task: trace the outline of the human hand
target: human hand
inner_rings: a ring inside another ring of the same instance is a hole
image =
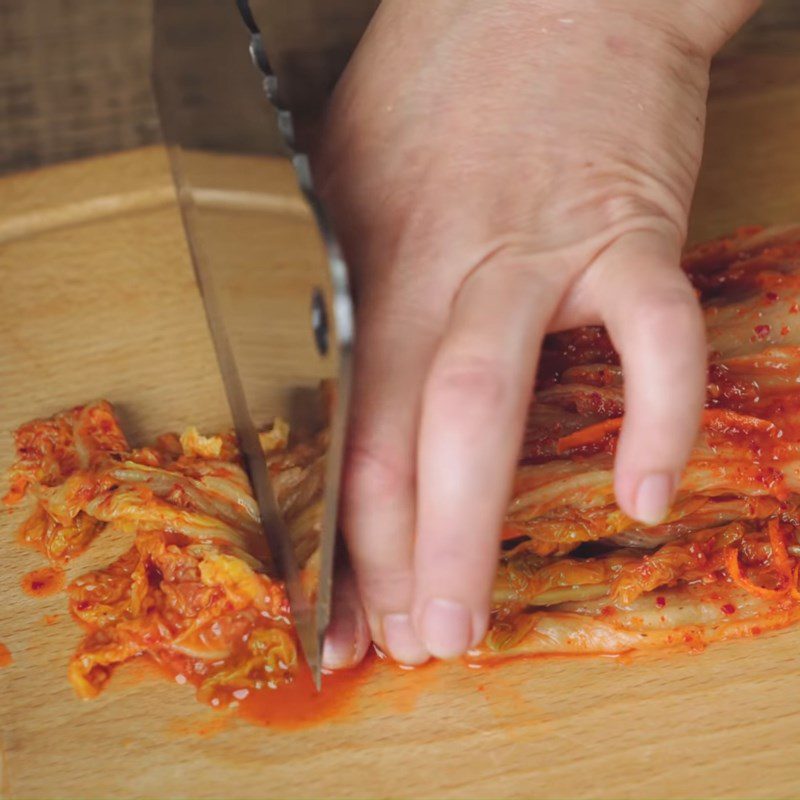
[[[678,265],[701,154],[710,57],[759,4],[753,0],[605,0],[505,0],[384,0],[335,92],[323,140],[314,162],[316,180],[329,204],[354,274],[358,303],[358,343],[353,411],[343,502],[343,524],[371,636],[396,659],[409,664],[461,655],[485,635],[502,518],[506,509],[543,334],[592,323],[606,326],[625,368],[625,419],[615,461],[615,491],[620,508],[643,523],[657,523],[666,513],[696,433],[704,397],[706,353],[702,318],[692,288]],[[324,658],[334,668],[360,659],[368,642],[356,594],[346,589],[335,615]]]

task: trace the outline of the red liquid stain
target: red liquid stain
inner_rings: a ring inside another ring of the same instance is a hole
[[[291,682],[274,688],[250,689],[226,692],[208,704],[218,712],[214,716],[218,721],[210,722],[206,713],[170,725],[170,732],[177,735],[213,736],[229,728],[238,717],[255,724],[280,730],[297,730],[328,723],[352,719],[363,696],[362,688],[379,674],[392,674],[395,679],[380,700],[398,713],[410,713],[440,672],[441,662],[434,662],[418,667],[401,667],[373,649],[361,664],[351,669],[323,672],[321,692],[315,690],[310,671],[304,663]],[[137,672],[143,678],[154,669],[161,675],[181,684],[190,683],[199,684],[167,663],[160,665],[148,658],[136,659],[134,663],[145,662]]]
[[[21,583],[23,590],[28,594],[35,597],[44,597],[52,595],[56,593],[63,588],[65,581],[65,575],[64,571],[56,567],[47,567],[41,569],[32,571],[24,576]]]
[[[502,668],[509,664],[524,662],[596,660],[600,659],[623,663],[628,663],[633,656],[640,655],[641,651],[631,650],[621,652],[607,652],[535,653],[512,653],[505,656],[495,653],[487,660],[472,658],[467,654],[465,661],[466,666],[472,670],[491,671]],[[478,688],[481,692],[486,690]],[[481,684],[487,686],[491,684]]]
[[[316,692],[309,669],[304,663],[291,683],[269,688],[226,691],[224,696],[208,704],[217,711],[199,713],[171,723],[168,728],[171,735],[211,737],[230,729],[239,717],[253,724],[283,730],[299,730],[331,722],[350,720],[358,709],[363,687],[380,673],[392,673],[397,679],[380,699],[398,713],[409,713],[439,671],[441,664],[437,662],[414,668],[401,667],[372,650],[360,665],[352,669],[323,673],[321,692]],[[182,684],[199,684],[168,663],[159,664],[148,657],[133,660],[125,669],[125,683],[133,683],[156,674]],[[138,665],[131,674],[130,667]]]
[[[310,671],[304,663],[291,683],[283,685],[276,689],[265,689],[247,692],[246,696],[234,698],[238,701],[237,714],[251,722],[262,725],[286,730],[299,729],[341,718],[356,707],[359,690],[371,677],[379,663],[378,657],[371,653],[359,666],[349,670],[340,670],[323,675],[321,692],[316,692]]]
[[[0,668],[6,667],[11,664],[13,659],[9,650],[4,644],[0,643]]]
[[[492,728],[501,732],[510,739],[518,741],[528,741],[543,735],[552,719],[540,706],[536,699],[531,696],[519,672],[514,676],[507,672],[497,675],[487,675],[488,681],[476,683],[475,688],[481,695],[486,708],[493,718]],[[476,662],[467,663],[470,668],[477,671],[476,678],[487,670],[493,671],[514,662],[563,660],[559,654],[541,653],[535,654],[509,656],[498,661]],[[586,654],[575,654],[566,657],[570,659],[582,659]],[[614,661],[620,660],[621,656],[614,655]],[[521,724],[520,719],[524,716],[525,722]]]
[[[420,666],[411,667],[399,665],[382,654],[378,654],[381,664],[376,668],[383,672],[388,672],[393,674],[395,678],[391,685],[391,689],[385,693],[382,697],[398,714],[405,714],[412,712],[420,699],[440,677],[445,664],[439,661],[431,661]]]
[[[175,721],[169,726],[169,733],[178,737],[195,736],[203,738],[211,738],[231,728],[235,720],[229,715],[210,711],[203,713],[190,715]]]
[[[520,740],[526,738],[524,728],[520,727],[518,717],[521,709],[528,709],[532,704],[520,687],[503,681],[495,681],[485,685],[482,693],[489,711],[497,724],[511,739]]]
[[[229,725],[234,717],[239,717],[258,725],[284,730],[297,730],[344,718],[356,709],[361,687],[368,682],[376,670],[385,668],[376,653],[372,652],[354,669],[323,673],[321,692],[316,691],[310,671],[305,663],[299,664],[299,671],[290,682],[271,688],[230,690],[205,703],[220,712],[220,718],[227,721],[209,727],[207,720],[202,726],[211,735],[218,733]],[[134,660],[140,666],[133,676],[127,675],[128,681],[144,678],[154,671],[180,684],[200,685],[201,679],[184,674],[179,667],[168,662],[157,663],[148,657]]]

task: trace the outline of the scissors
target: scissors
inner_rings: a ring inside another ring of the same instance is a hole
[[[318,691],[321,685],[321,651],[330,618],[339,495],[350,393],[354,336],[353,307],[346,266],[325,209],[317,196],[298,118],[320,108],[307,98],[326,89],[307,66],[331,57],[343,64],[342,50],[322,49],[304,59],[296,39],[298,5],[266,0],[157,0],[154,7],[154,88],[187,241],[232,418],[274,564],[287,589],[299,641]],[[257,431],[278,416],[286,418],[294,431],[328,428],[317,577],[308,581],[276,499]],[[333,384],[328,408],[323,410],[318,387],[321,379]],[[274,66],[266,52],[284,39]]]

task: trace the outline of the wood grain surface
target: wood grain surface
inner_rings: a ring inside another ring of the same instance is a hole
[[[11,650],[13,662],[0,670],[0,794],[2,798],[187,797],[670,797],[780,797],[800,794],[800,630],[712,647],[704,653],[644,657],[628,664],[609,659],[536,660],[477,671],[458,664],[419,672],[379,671],[351,698],[348,713],[319,726],[291,732],[259,728],[197,705],[188,687],[171,684],[135,667],[121,669],[104,695],[93,701],[78,701],[66,681],[66,663],[79,638],[62,593],[39,601],[25,595],[18,584],[24,573],[43,565],[41,557],[16,545],[13,534],[22,514],[0,514],[0,641]],[[0,470],[11,461],[10,433],[20,422],[102,395],[116,403],[134,443],[193,422],[208,431],[228,424],[224,398],[182,234],[163,151],[153,148],[8,177],[0,181]],[[742,223],[800,220],[800,88],[797,50],[780,43],[764,50],[744,48],[719,65],[709,121],[709,145],[692,224],[693,240],[715,235]],[[70,568],[69,577],[109,559],[125,543],[102,540]],[[265,210],[277,235],[291,227],[303,213],[290,202]],[[303,358],[304,342],[287,343],[287,357]]]

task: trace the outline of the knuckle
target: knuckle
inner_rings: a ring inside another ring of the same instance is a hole
[[[441,575],[460,577],[467,577],[484,576],[489,573],[495,574],[494,562],[486,557],[482,547],[465,548],[463,543],[455,535],[436,542],[432,547],[431,563],[435,565],[437,572]],[[470,592],[476,587],[472,586]]]
[[[360,564],[357,570],[359,588],[365,603],[371,608],[404,607],[410,604],[413,584],[413,573],[408,569],[400,569],[397,563],[377,563],[370,561]]]
[[[631,163],[624,166],[623,171],[631,174],[632,178],[619,184],[610,183],[601,194],[596,203],[608,229],[632,231],[639,229],[653,229],[682,242],[685,237],[688,211],[688,195],[680,181],[668,181],[661,177],[640,175],[641,168]],[[686,173],[691,175],[691,169]]]
[[[449,415],[464,413],[470,414],[476,411],[494,412],[499,406],[503,406],[510,395],[510,383],[501,360],[478,356],[457,355],[444,358],[432,371],[428,384],[428,392],[433,401],[441,403],[443,411]]]
[[[426,554],[427,565],[423,567],[415,587],[419,591],[438,591],[454,597],[462,597],[467,604],[480,603],[488,593],[496,573],[496,565],[500,550],[499,543],[494,547],[494,537],[490,543],[486,541],[476,542],[473,548],[465,548],[463,542],[446,541],[431,543]]]
[[[388,540],[380,536],[364,536],[355,541],[346,527],[345,534],[348,544],[348,549],[360,596],[365,605],[370,608],[377,606],[400,605],[410,602],[414,576],[410,548],[397,541]]]
[[[637,305],[637,326],[645,336],[662,344],[666,344],[679,338],[690,336],[694,338],[702,329],[702,320],[699,305],[692,292],[688,289],[675,288],[644,296]]]
[[[355,440],[349,447],[346,464],[346,472],[343,490],[345,503],[362,502],[366,499],[371,502],[398,498],[411,490],[413,483],[413,476],[409,465],[401,456],[386,445],[369,443],[363,440]]]

